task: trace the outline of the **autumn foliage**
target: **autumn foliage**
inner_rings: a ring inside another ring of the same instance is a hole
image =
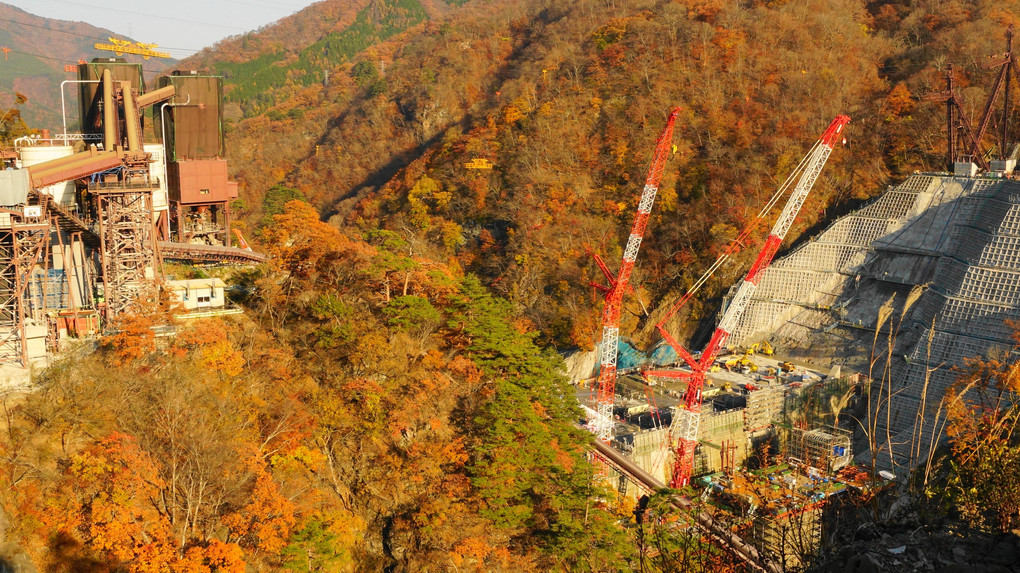
[[[572,425],[579,415],[555,354],[539,349],[527,321],[518,320],[510,303],[495,296],[456,266],[425,258],[397,232],[380,231],[352,238],[317,220],[306,203],[290,202],[263,235],[274,257],[271,263],[238,277],[247,293],[248,317],[167,322],[160,338],[140,319],[164,316],[159,310],[139,308],[97,352],[47,368],[33,393],[8,407],[7,430],[0,442],[0,506],[12,521],[8,532],[40,566],[52,571],[237,572],[248,570],[421,570],[440,564],[481,571],[536,571],[561,566],[603,570],[624,567],[632,553],[619,517],[593,498],[612,498],[599,484],[583,452],[588,435]]]
[[[675,152],[669,159],[633,282],[642,284],[648,312],[672,302],[706,269],[731,238],[719,229],[743,229],[837,113],[852,115],[846,146],[834,152],[791,234],[791,240],[915,170],[942,169],[945,136],[941,106],[925,97],[942,89],[945,64],[953,61],[968,106],[981,107],[993,77],[979,62],[1001,51],[1012,3],[809,1],[610,3],[587,1],[556,4],[509,1],[419,3],[432,19],[375,43],[347,61],[323,61],[331,81],[309,84],[293,58],[280,64],[292,77],[273,92],[272,116],[258,113],[238,119],[231,137],[232,160],[243,183],[244,218],[258,226],[284,186],[308,200],[320,217],[353,237],[380,229],[400,231],[415,255],[456,264],[511,301],[537,327],[541,343],[589,349],[598,335],[589,283],[601,276],[589,253],[598,253],[613,266],[620,259],[655,140],[671,107],[683,107],[676,126]],[[715,309],[719,295],[749,266],[765,229],[704,287],[678,331],[689,330]],[[624,314],[623,329],[639,344],[654,342],[654,323],[635,299]],[[269,32],[203,55],[201,62],[213,67],[275,35]],[[412,14],[407,1],[378,2],[379,27],[401,9]],[[301,45],[273,46],[300,59]],[[491,162],[492,170],[467,168],[475,159]]]

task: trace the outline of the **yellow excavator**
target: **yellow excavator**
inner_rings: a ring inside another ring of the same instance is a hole
[[[724,363],[724,367],[729,371],[739,371],[743,373],[749,373],[758,371],[758,366],[744,355],[735,357],[728,360]]]
[[[744,354],[747,356],[752,356],[758,353],[768,356],[772,356],[774,353],[774,349],[770,343],[766,341],[756,343],[752,344],[745,349]]]

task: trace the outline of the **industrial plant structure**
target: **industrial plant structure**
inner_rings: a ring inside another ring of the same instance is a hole
[[[99,331],[101,324],[130,309],[135,300],[161,275],[163,258],[209,261],[256,262],[263,258],[255,252],[230,247],[228,200],[236,196],[236,183],[228,182],[222,128],[222,79],[178,73],[159,79],[157,90],[146,92],[141,67],[118,58],[98,58],[78,66],[80,132],[18,139],[15,166],[0,173],[0,363],[25,365],[59,347],[61,337]],[[145,141],[144,117],[151,108],[159,139]]]

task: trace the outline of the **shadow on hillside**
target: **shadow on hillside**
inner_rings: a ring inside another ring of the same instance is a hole
[[[459,128],[462,133],[467,133],[475,126],[477,117],[484,123],[486,116],[502,107],[501,99],[491,98],[475,104],[476,109],[467,109],[460,120],[447,123],[431,137],[412,148],[393,152],[384,164],[370,173],[349,191],[321,209],[320,215],[324,221],[338,215],[342,216],[348,207],[366,194],[376,191],[409,165],[423,156],[425,152],[443,140],[452,128]],[[532,26],[527,29],[505,60],[490,77],[492,82],[488,89],[489,94],[499,94],[506,82],[520,78],[524,65],[532,63],[540,56],[528,57],[530,53],[545,30],[544,26]],[[349,110],[328,122],[326,130],[316,143],[325,146],[328,135],[345,123],[356,110]],[[539,13],[535,20],[546,26],[566,17],[567,11],[547,8]]]

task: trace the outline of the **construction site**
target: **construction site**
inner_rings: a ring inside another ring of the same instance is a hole
[[[1009,30],[1005,55],[997,61],[999,76],[980,117],[970,123],[948,67],[945,90],[928,98],[945,104],[948,131],[946,172],[916,173],[776,257],[792,222],[850,118],[837,117],[759,216],[774,225],[745,278],[725,295],[712,337],[701,352],[689,351],[663,326],[737,249],[731,246],[657,325],[662,341],[645,355],[622,343],[618,316],[653,201],[673,124],[662,132],[621,267],[615,275],[599,260],[608,279],[597,370],[576,373],[579,400],[585,407],[588,428],[599,438],[598,457],[611,468],[609,479],[623,494],[637,499],[667,485],[701,498],[710,517],[694,523],[760,570],[785,570],[803,567],[822,541],[827,508],[836,497],[876,495],[931,457],[945,436],[946,413],[945,392],[969,357],[1004,354],[1016,345],[1008,321],[1020,320],[1020,185],[1014,173],[1020,149],[1008,134],[1009,83],[1019,75]],[[984,144],[999,113],[997,145]],[[751,224],[734,245],[756,232]],[[780,215],[768,214],[785,202]]]
[[[222,122],[222,78],[177,71],[155,80],[156,89],[147,92],[141,64],[131,64],[120,58],[99,58],[77,65],[77,80],[64,82],[62,97],[77,94],[80,131],[68,132],[66,112],[63,133],[18,138],[0,177],[0,365],[25,368],[59,350],[67,338],[100,333],[108,322],[126,311],[164,277],[164,261],[255,263],[264,259],[260,254],[231,245],[229,202],[237,196],[237,184],[228,180]]]

